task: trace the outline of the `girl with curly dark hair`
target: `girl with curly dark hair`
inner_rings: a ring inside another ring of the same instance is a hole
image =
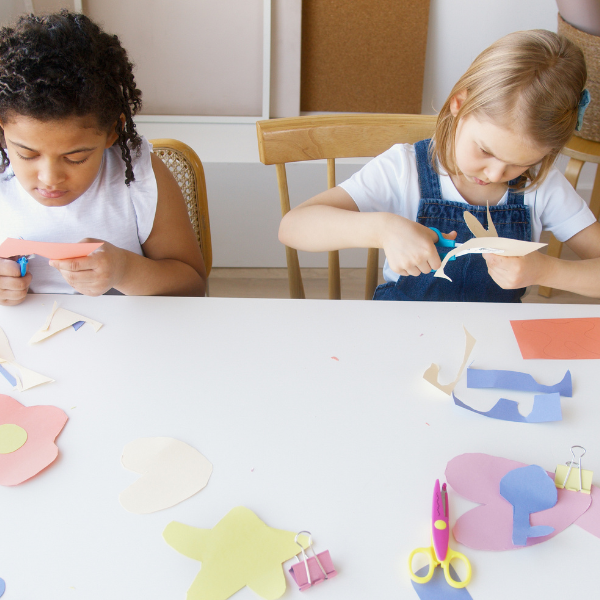
[[[19,304],[29,291],[40,293],[79,293],[95,296],[111,290],[132,295],[204,295],[206,275],[204,265],[179,187],[163,162],[151,152],[150,144],[136,132],[133,117],[141,107],[141,94],[134,81],[132,65],[117,36],[106,33],[84,15],[64,11],[46,16],[23,15],[14,26],[0,28],[0,240],[6,237],[55,242],[69,242],[98,240],[106,242],[95,252],[84,258],[49,262],[38,256],[29,261],[27,276],[21,277],[16,261],[0,259],[0,304]]]

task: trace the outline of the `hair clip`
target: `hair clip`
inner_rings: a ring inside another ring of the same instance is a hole
[[[300,531],[295,538],[295,542],[301,547],[301,552],[297,557],[298,563],[292,566],[289,571],[301,592],[313,586],[337,575],[332,563],[328,549],[318,554],[317,555],[312,547],[312,537],[309,531]],[[308,535],[308,543],[307,550],[312,550],[313,556],[308,557],[303,546],[298,541],[298,537],[302,534]]]
[[[593,472],[588,470],[582,469],[581,459],[587,451],[581,446],[576,445],[571,447],[572,460],[567,461],[565,465],[558,465],[555,472],[555,484],[558,489],[566,489],[572,491],[577,491],[590,494],[592,484]],[[579,449],[580,452],[576,456],[575,449]],[[575,465],[576,470],[572,470]]]
[[[591,95],[586,87],[581,94],[579,103],[578,107],[577,122],[575,130],[579,132],[582,128],[584,115],[587,107],[591,100]]]

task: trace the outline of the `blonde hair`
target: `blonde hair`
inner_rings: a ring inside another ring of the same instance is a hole
[[[578,107],[587,77],[586,66],[582,51],[567,38],[546,30],[531,30],[511,33],[497,41],[481,53],[455,85],[439,114],[429,154],[437,168],[435,158],[447,173],[459,174],[455,156],[455,138],[459,120],[469,115],[490,120],[500,126],[505,126],[518,133],[531,143],[552,149],[542,160],[539,166],[530,168],[521,176],[519,188],[530,180],[529,191],[538,187],[544,180],[560,151],[571,137],[577,122]],[[452,115],[450,107],[452,97],[466,90],[467,95],[456,116]]]

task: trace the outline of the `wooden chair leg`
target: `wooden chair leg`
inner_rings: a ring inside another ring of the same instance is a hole
[[[562,250],[563,243],[558,241],[551,233],[547,251],[547,255],[555,258],[559,258]],[[549,298],[552,292],[552,288],[544,286],[540,286],[538,291],[539,295]]]
[[[367,269],[365,291],[365,300],[372,300],[374,292],[377,286],[379,263],[379,248],[368,248]]]
[[[340,274],[339,251],[330,251],[328,254],[328,275],[329,299],[341,299],[341,281]]]
[[[286,257],[288,272],[289,287],[291,299],[305,299],[305,294],[300,270],[297,250],[286,246]]]

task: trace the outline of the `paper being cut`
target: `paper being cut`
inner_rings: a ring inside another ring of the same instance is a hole
[[[52,382],[54,380],[24,367],[18,363],[16,361],[5,332],[0,327],[0,374],[15,388],[19,391],[24,391],[32,387],[48,382]],[[11,373],[8,369],[12,369]]]
[[[486,231],[476,218],[476,217],[467,211],[463,214],[465,221],[471,232],[475,237],[456,247],[446,254],[439,269],[435,272],[434,277],[440,277],[452,281],[444,272],[444,268],[449,260],[454,256],[459,257],[471,253],[490,253],[513,257],[524,256],[547,245],[545,244],[499,237],[493,224],[488,205],[487,214],[489,229]]]
[[[62,308],[57,308],[57,304],[55,301],[52,310],[45,323],[40,330],[33,335],[29,342],[31,344],[41,341],[71,326],[80,321],[83,321],[90,324],[96,332],[102,327],[102,323]]]
[[[202,454],[192,447],[179,440],[167,437],[139,438],[126,445],[123,451],[121,462],[126,469],[139,473],[143,476],[122,492],[119,497],[120,504],[128,511],[139,514],[152,513],[172,506],[190,497],[205,487],[212,473],[212,465]]]
[[[518,409],[518,402],[504,398],[500,398],[496,404],[488,411],[479,411],[464,403],[452,393],[452,398],[457,406],[487,417],[500,420],[517,422],[536,423],[556,421],[562,420],[560,397],[558,393],[535,395],[534,400],[533,409],[527,416],[523,416]]]
[[[296,533],[269,527],[249,509],[240,506],[233,509],[211,529],[201,529],[173,521],[163,531],[164,540],[180,553],[202,563],[202,567],[187,593],[187,600],[225,600],[246,586],[264,600],[275,600],[284,594],[286,586],[282,563],[294,557],[298,552],[298,546],[294,540]],[[307,548],[308,538],[303,535],[298,538],[303,547]]]
[[[50,259],[60,260],[74,258],[84,257],[88,255],[99,248],[104,243],[58,243],[40,242],[10,238],[6,238],[0,245],[0,258],[8,258],[17,256],[38,255]]]
[[[466,339],[465,350],[462,364],[454,381],[447,384],[440,384],[438,379],[440,367],[433,362],[423,375],[424,379],[448,395],[451,394],[459,379],[466,365],[468,359],[476,342],[475,338],[463,327]]]

